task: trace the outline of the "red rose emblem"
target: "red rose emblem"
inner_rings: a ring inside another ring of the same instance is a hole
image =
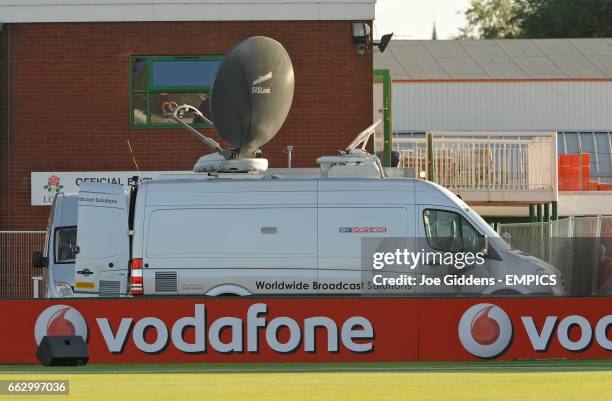
[[[48,178],[48,186],[55,187],[59,187],[61,179],[58,177],[54,175],[53,175]]]

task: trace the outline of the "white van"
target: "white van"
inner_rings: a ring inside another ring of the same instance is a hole
[[[34,267],[44,267],[43,274],[43,287],[41,293],[42,297],[49,298],[57,298],[73,296],[73,287],[75,267],[75,252],[77,232],[77,220],[78,194],[74,193],[70,194],[58,193],[54,199],[49,216],[44,246],[44,250],[33,252],[32,263]]]
[[[511,250],[481,217],[450,191],[434,183],[408,178],[353,178],[347,169],[342,174],[277,174],[271,170],[264,174],[195,174],[182,177],[143,182],[127,194],[121,186],[106,184],[82,184],[78,197],[76,264],[71,287],[74,294],[94,296],[157,295],[202,295],[305,294],[364,293],[361,242],[364,237],[394,237],[425,238],[430,245],[439,222],[453,222],[453,230],[444,234],[454,236],[453,243],[461,243],[468,251],[475,237],[489,238],[485,264],[468,267],[463,274],[490,279],[486,284],[461,286],[456,283],[406,286],[401,293],[409,295],[516,294],[564,294],[563,280],[558,271],[541,260]],[[422,264],[410,272],[419,277],[440,277],[450,274],[445,266]],[[539,277],[555,275],[558,279],[555,285],[544,285],[538,280],[531,283],[507,283],[507,275]],[[60,265],[49,262],[49,287],[57,289],[58,278],[67,276]],[[49,244],[56,243],[59,230],[52,219],[48,232]],[[68,291],[51,290],[48,296],[67,296]],[[56,208],[75,195],[65,195],[56,202]],[[47,251],[48,260],[55,260],[53,252]]]

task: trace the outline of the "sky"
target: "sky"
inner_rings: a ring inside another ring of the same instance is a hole
[[[375,8],[374,37],[379,38],[382,34],[394,32],[394,39],[431,39],[433,23],[435,18],[438,39],[450,39],[459,33],[459,28],[465,25],[464,11],[468,8],[470,0],[377,0]]]

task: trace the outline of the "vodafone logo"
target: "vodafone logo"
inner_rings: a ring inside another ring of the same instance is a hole
[[[37,318],[34,329],[34,336],[38,345],[44,336],[81,336],[86,342],[88,333],[87,325],[82,315],[75,308],[65,305],[53,305],[44,310]]]
[[[97,338],[100,334],[109,352],[116,354],[122,354],[131,336],[133,345],[141,352],[153,354],[163,352],[169,344],[185,353],[200,354],[212,349],[221,353],[258,353],[263,348],[261,342],[272,350],[281,354],[294,352],[300,348],[309,353],[313,353],[325,346],[328,352],[335,353],[343,349],[356,353],[367,353],[374,350],[374,329],[370,321],[362,316],[351,316],[340,323],[327,316],[315,316],[297,320],[287,316],[277,316],[268,321],[269,307],[263,303],[249,305],[245,317],[224,316],[208,321],[205,304],[195,304],[193,315],[182,316],[172,322],[153,316],[148,316],[137,319],[130,317],[122,317],[114,329],[108,317],[96,317],[98,332],[94,324],[92,338]],[[54,305],[44,310],[38,317],[35,324],[34,333],[37,344],[41,342],[44,336],[72,335],[81,336],[87,342],[88,327],[81,313],[72,307],[65,305]],[[318,345],[316,339],[317,330],[327,329],[328,335],[327,344]],[[184,337],[186,329],[193,330],[193,337]],[[280,331],[288,333],[288,337],[279,335]],[[147,337],[147,332],[156,333]]]
[[[470,307],[462,316],[459,323],[458,330],[460,342],[467,351],[476,356],[482,358],[492,358],[501,354],[509,345],[512,338],[513,330],[511,320],[505,311],[496,305],[488,303],[482,303]]]

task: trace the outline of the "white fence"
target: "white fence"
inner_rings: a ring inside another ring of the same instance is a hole
[[[45,235],[45,231],[0,231],[0,298],[31,298],[34,294],[33,277],[39,276],[43,273],[41,269],[32,267],[31,260],[32,252],[36,250],[43,250]]]
[[[592,217],[574,217],[548,222],[499,224],[497,232],[514,248],[543,260],[558,268],[564,276],[570,289],[575,289],[584,295],[586,288],[590,288],[590,292],[602,295],[612,295],[612,282],[602,287],[600,280],[603,272],[600,272],[602,261],[605,257],[612,257],[612,216],[594,216]]]
[[[557,200],[557,172],[556,133],[466,132],[434,132],[427,135],[432,135],[432,150],[428,151],[426,138],[406,137],[393,137],[393,149],[400,153],[401,167],[413,167],[417,176],[427,171],[428,157],[433,157],[434,173],[433,181],[457,193],[465,193],[468,197],[476,192],[503,192],[510,193],[521,190],[521,195],[516,199],[525,202],[532,201],[536,202]],[[494,196],[490,200],[496,199],[512,201],[512,197]],[[529,192],[539,193],[534,199],[529,199]],[[477,194],[474,200],[487,200]]]

